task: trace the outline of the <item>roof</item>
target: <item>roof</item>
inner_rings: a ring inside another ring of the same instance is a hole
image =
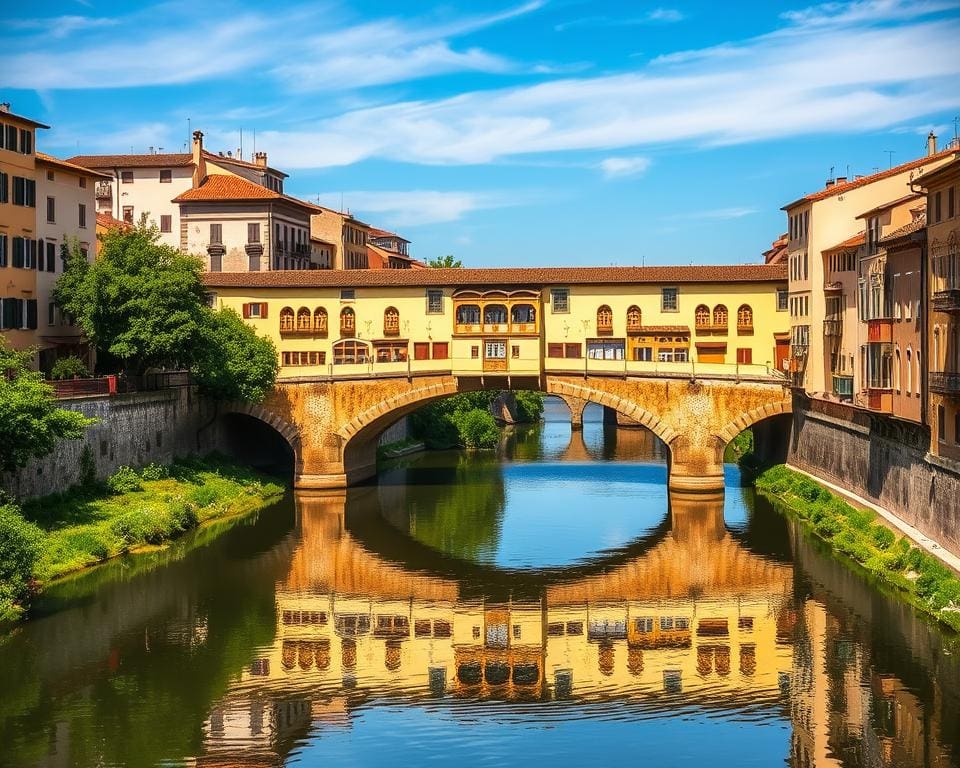
[[[244,167],[261,171],[268,171],[274,174],[286,178],[290,175],[275,168],[243,160],[235,157],[222,155],[204,150],[204,155],[206,159],[211,161],[237,165]]]
[[[880,238],[879,243],[884,244],[900,239],[921,231],[924,231],[926,227],[926,215],[921,213],[918,217],[909,223],[895,230]]]
[[[763,252],[764,262],[768,264],[776,264],[786,260],[788,252],[788,233],[784,233],[771,243],[771,248]]]
[[[382,258],[387,259],[391,258],[409,262],[413,259],[408,255],[403,254],[369,242],[367,244],[368,249],[372,251]]]
[[[331,246],[335,246],[336,244],[332,242],[316,236],[310,235],[310,241],[319,243]]]
[[[131,225],[114,217],[108,213],[96,213],[96,225],[108,229],[116,227],[124,228],[125,229],[130,227]]]
[[[38,151],[35,155],[37,161],[43,163],[66,169],[67,170],[79,174],[103,178],[111,178],[107,175],[90,169],[77,164],[54,157]]]
[[[193,164],[193,156],[188,153],[157,153],[153,154],[90,155],[79,155],[69,158],[68,162],[89,168],[100,169],[147,167],[165,168],[189,166]]]
[[[383,287],[513,286],[581,284],[589,285],[612,284],[677,284],[743,282],[782,283],[787,280],[786,266],[782,264],[773,265],[752,264],[748,265],[714,266],[587,267],[571,267],[387,270],[288,270],[253,272],[213,272],[204,274],[204,283],[210,287],[271,288]]]
[[[919,193],[910,193],[897,199],[877,206],[863,213],[859,214],[856,218],[866,218],[906,203],[924,197]]]
[[[208,201],[220,201],[241,202],[265,200],[288,202],[313,211],[317,210],[317,206],[287,195],[281,194],[241,177],[223,174],[209,174],[198,187],[194,187],[173,198],[172,202],[178,203]]]
[[[948,158],[960,152],[957,148],[952,147],[931,155],[927,155],[914,160],[877,173],[860,177],[842,184],[836,184],[814,193],[809,194],[782,207],[781,210],[787,210],[805,202],[815,202],[892,177],[904,172],[922,167],[927,164]]]
[[[17,121],[31,127],[38,128],[49,129],[50,126],[20,115],[14,113],[9,111],[0,111],[0,119],[7,119],[12,118]]]
[[[932,171],[930,171],[922,177],[916,182],[924,189],[928,189],[931,182],[938,182],[944,177],[960,172],[960,156],[952,161]],[[926,183],[920,184],[921,180]],[[957,151],[955,147],[953,151]]]
[[[846,249],[852,249],[857,248],[865,244],[866,241],[865,232],[860,232],[860,233],[841,242],[831,247],[824,249],[823,253]]]
[[[364,228],[371,229],[370,225],[355,218],[351,213],[337,210],[321,205],[314,206],[322,213],[329,213],[337,215],[349,220],[353,223]]]
[[[377,228],[371,226],[369,236],[373,238],[385,238],[396,239],[408,243],[412,242],[395,233]]]

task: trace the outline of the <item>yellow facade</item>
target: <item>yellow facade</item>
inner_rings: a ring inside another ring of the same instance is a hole
[[[778,310],[777,291],[786,285],[776,271],[758,280],[667,285],[652,283],[526,285],[517,288],[469,287],[470,270],[461,270],[460,285],[343,287],[323,287],[323,273],[318,272],[311,287],[251,286],[207,276],[217,306],[235,309],[262,335],[273,339],[281,356],[280,378],[452,372],[464,375],[497,374],[535,376],[547,372],[582,372],[602,374],[716,372],[769,375],[776,366],[775,336],[788,331],[788,313]],[[695,313],[700,305],[724,309],[726,322],[697,328]]]
[[[0,128],[3,132],[3,138],[0,142],[0,274],[2,278],[0,296],[3,300],[3,311],[0,315],[0,326],[7,342],[15,349],[26,349],[37,345],[38,301],[36,266],[37,254],[37,210],[36,129],[49,127],[40,123],[11,113],[7,104],[0,107]]]

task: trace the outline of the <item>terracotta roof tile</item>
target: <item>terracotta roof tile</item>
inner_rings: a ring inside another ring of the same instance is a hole
[[[908,224],[890,232],[879,240],[880,244],[885,244],[906,236],[911,235],[925,229],[926,225],[926,214],[922,214]]]
[[[131,225],[114,217],[108,213],[96,213],[96,225],[107,228],[119,227],[125,229],[130,228]]]
[[[93,177],[110,178],[110,176],[74,163],[69,161],[62,160],[53,156],[37,151],[35,155],[38,162],[62,168],[72,172]]]
[[[865,232],[860,232],[860,233],[833,246],[823,250],[824,253],[844,249],[850,249],[858,247],[865,244]]]
[[[269,171],[274,174],[286,178],[290,175],[279,170],[269,166],[262,166],[255,163],[243,160],[239,158],[220,155],[206,150],[204,150],[204,155],[207,160],[211,161],[237,165],[243,167],[261,171]]]
[[[960,152],[957,148],[951,147],[937,153],[919,158],[883,171],[829,187],[807,195],[782,207],[781,211],[786,210],[802,203],[823,200],[870,184],[928,164],[947,159]]]
[[[25,125],[36,128],[49,129],[50,126],[26,117],[14,113],[8,110],[4,111],[0,110],[0,119],[12,120]]]
[[[190,166],[193,162],[192,155],[188,153],[160,153],[154,154],[98,155],[79,155],[69,158],[67,162],[94,169],[103,170],[117,168],[152,167],[163,168]]]
[[[925,197],[919,193],[910,193],[899,198],[882,204],[860,214],[855,218],[867,218],[873,215],[904,204],[908,202],[922,199]]]
[[[370,228],[369,237],[374,238],[388,238],[397,239],[408,243],[412,242],[395,233],[372,226]]]
[[[241,201],[272,200],[289,202],[313,211],[317,211],[317,206],[287,195],[283,195],[239,176],[220,174],[211,174],[197,187],[188,190],[173,198],[173,202],[179,203],[201,201]]]
[[[525,286],[579,284],[584,285],[653,283],[666,285],[698,283],[750,282],[781,283],[787,280],[786,265],[751,264],[730,266],[575,267],[386,270],[291,270],[232,273],[228,272],[204,273],[204,283],[211,287],[264,288],[325,288],[330,287]]]

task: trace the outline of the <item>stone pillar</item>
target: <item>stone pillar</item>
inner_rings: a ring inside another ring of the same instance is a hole
[[[566,404],[571,415],[571,426],[573,430],[578,430],[582,429],[583,423],[583,416],[584,410],[587,404],[587,401],[576,397],[558,394],[553,395],[559,397]]]
[[[723,491],[724,487],[723,465],[722,460],[723,448],[717,438],[708,434],[696,434],[692,436],[683,434],[675,438],[669,445],[671,453],[669,467],[669,487],[670,491],[695,492],[693,493]]]

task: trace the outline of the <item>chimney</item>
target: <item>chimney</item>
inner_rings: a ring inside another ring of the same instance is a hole
[[[256,152],[254,155],[254,160],[255,164],[261,167],[267,167],[267,152]]]
[[[192,184],[193,188],[198,188],[206,177],[206,171],[205,156],[203,146],[203,133],[198,130],[193,132],[192,154],[193,172],[193,180]]]
[[[837,177],[836,182],[837,185],[841,185],[846,183],[847,181],[847,177],[843,176],[845,177]]]
[[[937,154],[937,137],[932,131],[928,134],[927,141],[927,156],[931,156]]]
[[[825,189],[829,189],[833,187],[835,183],[834,179],[828,179],[825,184]]]

